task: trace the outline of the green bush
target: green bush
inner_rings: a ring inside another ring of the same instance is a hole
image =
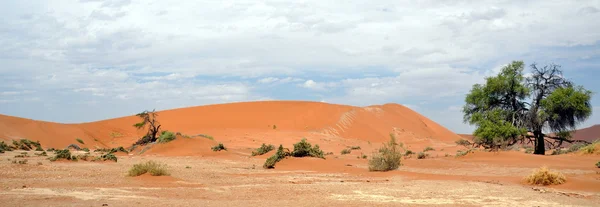
[[[70,152],[69,149],[65,149],[63,150],[55,150],[55,156],[50,158],[51,161],[55,161],[61,159],[72,160],[73,157]]]
[[[427,147],[422,151],[424,152],[431,151],[435,151],[435,149],[429,146]]]
[[[461,151],[457,151],[456,155],[454,156],[458,157],[461,157],[467,155],[467,154],[472,152],[472,149],[468,149],[470,150]]]
[[[256,150],[252,152],[252,156],[256,156],[265,154],[275,149],[274,145],[268,144],[270,145],[266,145],[264,142],[261,146],[262,147],[257,148]]]
[[[379,153],[372,156],[372,157],[369,161],[369,171],[388,171],[398,169],[401,165],[401,160],[402,154],[399,148],[401,145],[396,142],[395,136],[390,135],[390,141],[383,146],[379,149]]]
[[[133,177],[143,175],[141,174],[149,173],[153,176],[158,176],[169,175],[168,171],[167,170],[167,166],[153,161],[147,161],[146,163],[142,163],[136,164],[129,170],[128,175]]]
[[[12,148],[7,145],[4,141],[0,141],[0,153],[4,153],[6,151],[12,151]]]
[[[79,138],[75,138],[77,139],[75,140],[81,144],[85,144],[83,140]]]
[[[596,167],[600,168],[600,161],[596,163]]]
[[[51,152],[56,150],[53,148],[48,148],[46,151]]]
[[[295,144],[294,145],[294,149],[291,154],[292,156],[297,157],[303,157],[307,156],[312,157],[323,158],[324,160],[324,152],[320,149],[318,145],[316,145],[313,147],[311,147],[311,144],[307,142],[305,138],[304,138],[299,142]]]
[[[350,154],[351,153],[351,149],[347,148],[345,150],[344,148],[341,152],[342,155],[346,154]]]
[[[47,154],[45,151],[40,153],[35,153],[36,156],[47,156]]]
[[[111,161],[117,162],[117,158],[114,154],[110,153],[106,153],[108,154],[104,154],[99,157],[104,161],[109,160],[113,160]]]
[[[162,131],[161,135],[159,136],[158,141],[160,143],[166,143],[172,141],[176,139],[176,135],[172,132],[168,131]]]
[[[410,150],[406,150],[405,154],[403,155],[405,156],[409,156],[415,154],[414,152]]]
[[[263,166],[263,168],[268,169],[274,168],[275,164],[286,157],[287,156],[291,155],[290,154],[284,151],[284,149],[282,145],[280,145],[276,153],[270,157],[266,160]]]
[[[218,143],[218,145],[216,145],[211,148],[213,150],[211,151],[216,151],[227,150],[225,146],[221,143]]]
[[[88,152],[91,151],[87,148],[83,148],[82,151]]]
[[[120,146],[121,147],[111,148],[102,148],[94,150],[94,152],[99,152],[112,153],[121,152],[128,153],[128,152],[124,147]]]
[[[427,154],[423,152],[419,152],[417,156],[417,159],[424,159],[428,157],[428,154]]]
[[[594,154],[598,152],[597,149],[600,148],[600,140],[597,140],[592,143],[583,147],[581,147],[578,151],[583,153],[584,154]]]
[[[38,140],[38,142],[34,142],[30,140],[26,139],[20,139],[19,141],[15,140],[13,140],[13,144],[12,149],[18,150],[22,150],[29,151],[33,149],[35,148],[33,147],[40,148],[41,150],[41,145]]]

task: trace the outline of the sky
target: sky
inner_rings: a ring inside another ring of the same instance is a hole
[[[527,64],[560,64],[567,78],[595,93],[592,100],[594,114],[581,127],[600,124],[600,28],[600,0],[545,0],[515,1],[424,0],[416,1],[387,0],[373,1],[338,0],[280,1],[256,0],[221,1],[81,0],[34,1],[0,1],[0,114],[64,123],[88,122],[130,115],[149,109],[159,110],[220,103],[267,100],[301,100],[360,106],[394,103],[402,104],[458,133],[471,133],[474,128],[463,122],[461,110],[465,96],[474,84],[484,83],[484,78],[497,74],[502,66],[514,60],[523,60]]]

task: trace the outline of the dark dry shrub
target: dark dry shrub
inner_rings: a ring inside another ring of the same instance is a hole
[[[67,149],[71,149],[80,150],[82,149],[76,144],[69,144],[71,145],[67,146]]]
[[[427,147],[422,151],[424,152],[431,151],[435,151],[435,149],[429,146]]]
[[[21,164],[27,164],[28,162],[28,160],[26,159],[22,159],[24,160],[18,160],[18,162],[16,163]],[[14,160],[13,163],[15,163]]]
[[[266,145],[264,142],[261,146],[262,147],[257,148],[256,150],[252,152],[252,156],[256,156],[265,154],[275,149],[274,145],[268,144],[270,145]]]
[[[597,168],[600,168],[600,161],[595,164]]]
[[[46,151],[51,152],[56,150],[53,148],[48,148]]]
[[[169,175],[168,171],[167,170],[167,166],[163,164],[152,161],[146,161],[148,162],[136,164],[129,170],[128,175],[133,177],[141,175],[147,173],[151,174],[153,176],[160,176]]]
[[[161,143],[166,143],[172,141],[176,139],[176,135],[172,132],[168,131],[162,131],[160,137],[159,135],[158,142]]]
[[[79,138],[76,138],[76,141],[82,144],[85,144],[83,140]]]
[[[362,155],[362,159],[367,159],[367,155]]]
[[[347,148],[345,150],[344,148],[341,152],[342,155],[349,154],[351,153],[351,149]]]
[[[111,148],[102,148],[94,150],[94,152],[99,152],[112,153],[121,152],[128,153],[128,152],[124,147],[120,146],[121,147]]]
[[[403,155],[405,156],[409,156],[415,154],[414,152],[410,150],[406,150],[405,154]]]
[[[429,154],[427,154],[423,152],[419,152],[417,156],[417,159],[424,159],[429,156],[427,155]]]
[[[212,151],[216,151],[227,150],[226,148],[222,143],[218,143],[218,144],[212,147],[212,149],[211,147]]]
[[[402,153],[400,152],[399,145],[396,141],[395,136],[390,135],[390,141],[383,146],[379,149],[379,153],[372,156],[372,157],[369,161],[369,171],[388,171],[398,169],[401,165],[401,159]]]
[[[316,145],[313,147],[311,147],[311,144],[307,142],[305,138],[304,138],[299,142],[295,144],[294,145],[294,149],[291,154],[292,156],[297,157],[307,157],[305,156],[321,158],[325,159],[324,158],[324,152],[320,149],[318,145]]]
[[[359,146],[351,146],[350,149],[353,150],[359,150],[362,148]]]
[[[465,139],[459,139],[461,140],[457,140],[455,143],[458,145],[459,145],[463,146],[468,147],[472,145],[472,143]]]

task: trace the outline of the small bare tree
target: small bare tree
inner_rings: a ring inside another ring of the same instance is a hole
[[[138,129],[142,129],[147,128],[147,132],[145,136],[139,139],[134,145],[143,145],[148,143],[155,142],[157,139],[157,135],[159,132],[161,126],[157,119],[158,114],[154,110],[150,111],[146,110],[146,111],[136,114],[142,121],[133,125],[135,127]]]

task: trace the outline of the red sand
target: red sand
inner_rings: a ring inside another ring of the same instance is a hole
[[[309,158],[288,158],[278,163],[275,170],[265,170],[271,172],[304,171],[322,173],[342,173],[350,175],[372,177],[400,176],[404,179],[423,180],[496,182],[523,185],[522,177],[533,169],[543,166],[567,172],[569,180],[566,184],[552,188],[593,192],[600,192],[600,181],[598,174],[594,174],[594,164],[600,159],[598,155],[574,155],[540,156],[516,152],[502,152],[498,153],[478,152],[459,158],[454,157],[455,151],[466,149],[453,143],[462,137],[471,138],[467,135],[458,135],[402,105],[392,104],[364,107],[358,107],[312,102],[286,101],[264,101],[213,105],[158,111],[161,129],[181,133],[192,138],[179,137],[170,143],[152,145],[141,155],[137,155],[144,147],[136,149],[136,155],[120,156],[129,159],[143,159],[147,157],[197,160],[228,160],[254,163],[255,167],[274,152],[250,158],[251,151],[265,143],[292,149],[292,144],[305,137],[311,144],[318,144],[324,152],[334,152],[325,159]],[[60,124],[0,115],[0,139],[7,140],[24,138],[41,142],[43,147],[63,148],[70,144],[76,144],[89,149],[121,146],[128,147],[144,134],[144,130],[137,130],[132,125],[138,122],[138,117],[132,116],[81,124]],[[430,145],[436,151],[429,151],[430,158],[422,160],[411,158],[403,160],[401,170],[382,173],[368,172],[368,159],[359,159],[363,154],[371,157],[373,152],[389,139],[391,132],[405,147],[418,153]],[[187,182],[173,178],[153,178],[143,177],[134,180],[146,180],[171,183],[178,181]],[[340,151],[349,146],[360,146],[362,150],[356,150],[346,155],[340,155]],[[214,152],[209,148],[221,142],[227,147],[227,151]],[[198,134],[211,135],[214,140],[197,136]],[[85,144],[77,143],[76,138],[82,139]]]

